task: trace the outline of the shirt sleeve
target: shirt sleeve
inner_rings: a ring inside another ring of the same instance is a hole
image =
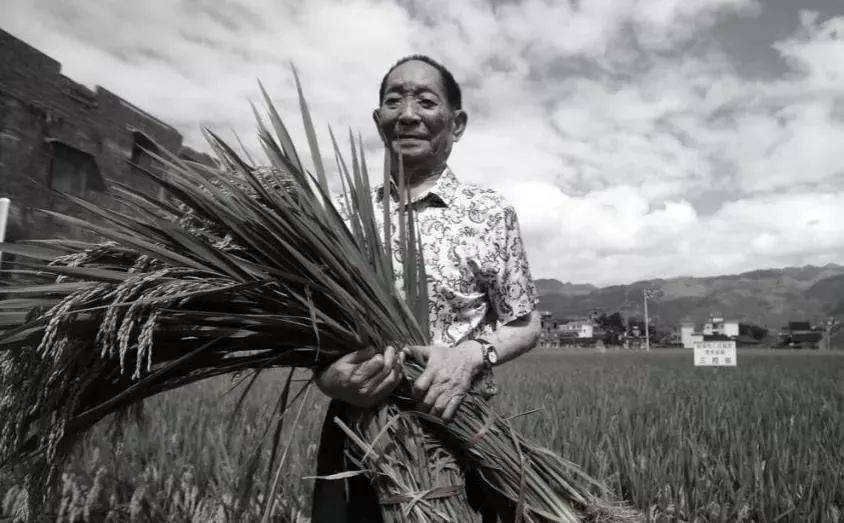
[[[535,310],[537,300],[535,286],[531,276],[528,262],[522,240],[516,213],[512,206],[506,205],[503,210],[503,217],[496,232],[496,253],[499,261],[496,273],[488,290],[488,294],[491,306],[497,315],[498,324],[506,324]]]

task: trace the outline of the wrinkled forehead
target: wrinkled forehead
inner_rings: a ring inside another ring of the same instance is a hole
[[[385,85],[385,94],[391,92],[398,92],[402,93],[406,92],[427,91],[433,92],[445,100],[446,98],[445,88],[441,73],[434,67],[424,62],[416,60],[411,60],[397,66],[389,73]]]

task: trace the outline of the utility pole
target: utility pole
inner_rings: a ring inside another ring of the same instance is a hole
[[[628,335],[630,331],[628,318],[630,305],[628,293],[629,293],[629,288],[625,286],[624,293],[624,301],[621,309],[624,331],[622,339],[623,339],[623,345],[625,349],[629,348],[629,342]]]
[[[643,291],[644,313],[645,340],[646,342],[646,351],[650,351],[649,326],[648,299],[658,298],[662,295],[662,291],[658,289],[646,288]]]
[[[648,301],[649,293],[650,289],[645,288],[643,291],[644,311],[644,322],[645,338],[646,344],[645,342],[646,351],[650,351],[649,334],[648,308]]]
[[[830,316],[825,322],[826,346],[826,350],[827,352],[831,351],[831,339],[833,332],[838,330],[839,324],[839,320]]]

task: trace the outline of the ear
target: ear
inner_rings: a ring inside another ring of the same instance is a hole
[[[387,144],[386,138],[384,134],[381,125],[380,110],[381,109],[377,108],[373,110],[372,117],[376,127],[378,134],[381,139],[383,144],[386,146]]]
[[[455,110],[453,118],[454,128],[452,133],[454,142],[458,142],[460,138],[464,132],[466,128],[468,120],[468,114],[463,110]]]

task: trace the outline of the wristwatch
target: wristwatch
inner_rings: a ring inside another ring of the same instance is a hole
[[[494,346],[488,341],[482,338],[478,338],[474,340],[481,344],[481,347],[484,365],[489,369],[490,369],[498,363],[498,354]]]
[[[477,338],[474,340],[481,345],[482,355],[484,367],[480,382],[480,391],[482,395],[488,399],[498,393],[499,389],[494,379],[493,368],[499,361],[498,354],[493,344],[482,338]]]

